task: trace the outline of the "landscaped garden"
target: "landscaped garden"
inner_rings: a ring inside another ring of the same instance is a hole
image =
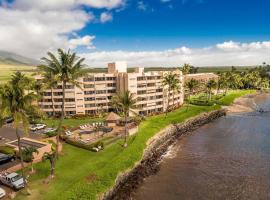
[[[185,106],[167,114],[169,115],[165,118],[165,114],[149,117],[139,125],[139,130],[137,134],[129,138],[129,144],[127,148],[122,148],[123,140],[117,140],[116,142],[105,147],[103,151],[96,153],[66,144],[63,145],[63,150],[56,166],[56,178],[49,183],[45,183],[50,171],[50,167],[48,163],[39,163],[35,165],[36,173],[29,178],[29,185],[32,192],[32,196],[24,196],[23,192],[19,193],[16,199],[75,199],[95,199],[101,194],[112,187],[118,174],[132,167],[142,157],[144,148],[145,149],[147,140],[164,128],[172,123],[178,122],[182,122],[189,118],[197,115],[203,112],[207,112],[218,109],[222,106],[216,104],[211,106],[201,106],[191,105],[187,112]],[[239,96],[255,92],[250,90],[231,92],[226,96],[220,99],[220,104],[225,104],[226,105]]]

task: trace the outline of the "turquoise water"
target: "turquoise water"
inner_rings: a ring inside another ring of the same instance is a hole
[[[144,200],[179,200],[184,199],[197,200],[204,199],[208,200],[213,199],[221,200],[226,199],[255,199],[270,200],[270,112],[262,113],[252,113],[230,114],[200,128],[190,135],[178,141],[174,147],[172,147],[162,161],[160,170],[156,175],[146,178],[144,182],[133,195],[133,199]],[[253,99],[257,104],[266,110],[270,111],[270,95],[261,95]],[[253,100],[250,100],[250,106],[253,106]]]

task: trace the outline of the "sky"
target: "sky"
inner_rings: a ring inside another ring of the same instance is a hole
[[[54,52],[57,48],[70,49],[86,59],[86,64],[95,67],[106,67],[107,62],[120,61],[127,61],[129,66],[159,66],[163,67],[178,66],[188,63],[198,66],[258,65],[264,62],[270,63],[270,15],[269,11],[270,5],[270,0],[0,0],[0,50],[8,51],[31,58],[38,59],[46,55],[48,51]]]

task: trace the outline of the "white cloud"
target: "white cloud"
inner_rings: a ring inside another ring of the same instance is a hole
[[[159,66],[167,67],[172,66],[180,66],[184,63],[189,63],[198,66],[220,66],[243,65],[256,65],[260,64],[265,61],[265,62],[270,63],[270,41],[243,43],[228,41],[230,42],[226,42],[205,48],[193,48],[183,47],[161,51],[100,51],[89,53],[85,53],[80,55],[86,58],[86,62],[95,67],[104,67],[109,62],[120,60],[126,60],[130,66],[144,66],[148,67]]]
[[[94,48],[93,42],[94,36],[89,36],[74,37],[74,33],[84,28],[87,23],[94,21],[94,15],[90,12],[85,11],[82,7],[82,5],[90,8],[102,8],[111,9],[120,7],[124,5],[125,0],[45,0],[16,0],[11,3],[2,0],[0,4],[0,49],[6,51],[12,52],[33,58],[38,58],[44,55],[48,51],[53,51],[58,48],[64,48],[66,49],[70,47],[75,48],[79,46],[84,46],[88,48]]]
[[[146,4],[142,1],[138,1],[137,6],[138,9],[141,10],[146,11],[147,9],[147,8]]]
[[[69,42],[69,47],[70,49],[74,49],[79,46],[84,46],[88,48],[89,49],[93,49],[96,47],[93,45],[93,41],[95,38],[95,36],[86,35],[86,36],[74,38],[75,39],[70,39]]]
[[[170,0],[159,0],[163,3],[166,3],[172,1]]]
[[[105,8],[110,9],[117,8],[123,6],[124,6],[126,1],[124,0],[77,0],[78,3],[90,6],[96,8]]]
[[[111,13],[106,12],[102,12],[104,13],[101,13],[100,17],[100,21],[101,23],[105,23],[111,21],[112,21],[113,17]]]

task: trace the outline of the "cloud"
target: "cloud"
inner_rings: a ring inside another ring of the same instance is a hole
[[[166,3],[172,1],[170,0],[159,0],[163,3]]]
[[[71,49],[75,49],[79,46],[84,46],[89,49],[93,49],[96,47],[93,45],[93,41],[95,38],[95,36],[86,35],[86,36],[74,38],[75,39],[70,39],[69,42],[69,48]]]
[[[95,8],[105,8],[109,9],[118,8],[125,5],[126,1],[124,0],[78,0],[77,2],[81,4],[87,5],[92,7]]]
[[[89,23],[93,22],[95,18],[92,12],[87,11],[82,7],[88,7],[89,9],[98,8],[102,8],[109,9],[118,8],[124,5],[125,0],[54,0],[16,0],[12,2],[0,0],[0,38],[1,50],[12,52],[33,58],[39,58],[44,55],[47,51],[53,51],[58,48],[74,48],[81,46],[88,48],[94,48],[93,42],[94,36],[87,35],[85,36],[73,36],[79,31],[85,27]],[[109,13],[103,20],[109,20]]]
[[[102,12],[104,13],[101,13],[100,17],[100,21],[101,23],[105,23],[111,21],[112,21],[113,17],[111,13],[106,12]]]
[[[138,1],[137,6],[138,9],[144,11],[148,10],[147,9],[147,5],[142,1]]]
[[[128,62],[129,66],[143,66],[147,67],[160,66],[165,67],[176,66],[180,66],[185,63],[189,63],[198,66],[230,66],[234,65],[237,66],[252,65],[256,65],[260,64],[264,62],[270,63],[270,41],[255,42],[247,43],[242,43],[230,41],[203,48],[193,48],[183,47],[161,51],[98,51],[90,53],[84,53],[79,56],[85,57],[87,63],[94,67],[105,67],[108,62],[120,60],[124,60]]]

